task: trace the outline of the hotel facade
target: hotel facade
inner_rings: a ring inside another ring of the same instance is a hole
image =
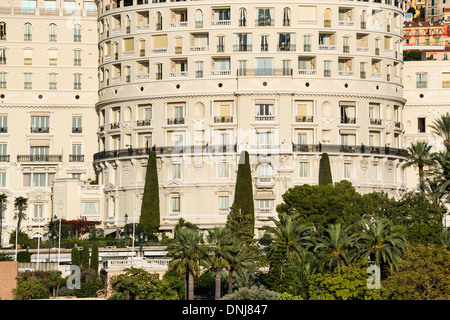
[[[138,222],[149,150],[156,150],[161,202],[161,230],[171,232],[180,217],[192,222],[204,229],[224,224],[233,200],[239,154],[244,150],[250,154],[255,204],[255,233],[259,234],[269,217],[276,217],[275,206],[282,201],[282,195],[290,187],[305,184],[317,184],[320,158],[323,152],[329,153],[334,181],[349,180],[361,193],[384,190],[395,197],[406,189],[405,178],[401,165],[405,162],[403,117],[405,103],[402,80],[402,33],[403,9],[401,1],[248,1],[244,3],[237,1],[113,1],[103,0],[98,3],[99,53],[99,100],[96,106],[98,117],[98,151],[94,156],[93,164],[103,191],[103,222],[106,231],[124,227],[126,214],[129,222]]]
[[[94,0],[61,1],[3,0],[0,5],[0,192],[8,196],[1,213],[2,245],[8,245],[10,233],[16,229],[18,211],[14,204],[15,198],[21,196],[29,200],[20,229],[31,237],[38,237],[47,232],[44,228],[55,216],[71,220],[83,216],[99,220],[101,210],[97,192],[94,196],[92,190],[100,186],[90,187],[87,181],[96,179],[92,163],[94,154],[97,150],[95,135],[97,124],[95,108],[98,94],[98,84],[97,14]],[[79,184],[78,193],[67,194],[67,187],[60,188],[61,181],[67,181],[68,185]],[[87,188],[88,194],[83,193]]]

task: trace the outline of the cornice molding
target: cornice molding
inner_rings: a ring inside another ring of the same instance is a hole
[[[130,102],[154,100],[167,99],[177,99],[201,97],[228,97],[232,96],[236,97],[241,96],[261,96],[276,95],[309,97],[313,96],[322,97],[333,97],[346,98],[365,99],[386,100],[393,101],[404,104],[408,101],[402,97],[369,94],[347,93],[309,93],[290,91],[291,92],[268,91],[263,92],[239,92],[217,93],[212,93],[172,94],[148,96],[140,96],[125,98],[120,98],[112,100],[101,101],[96,104],[96,108],[107,106],[113,104]]]

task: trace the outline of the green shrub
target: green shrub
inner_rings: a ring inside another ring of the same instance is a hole
[[[17,253],[17,258],[18,262],[31,262],[31,253],[27,251],[21,251]]]
[[[261,287],[255,286],[250,287],[252,288],[244,287],[236,291],[231,294],[226,295],[221,298],[221,300],[278,300],[280,293],[272,291],[262,286]]]

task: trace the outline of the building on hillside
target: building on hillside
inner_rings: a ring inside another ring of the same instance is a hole
[[[77,201],[83,201],[84,197],[81,187],[96,178],[92,163],[97,146],[95,139],[97,123],[95,108],[98,93],[97,68],[97,16],[96,5],[93,0],[64,1],[60,0],[2,0],[0,6],[0,190],[9,197],[1,213],[2,225],[2,244],[7,245],[10,233],[17,226],[17,210],[14,205],[15,197],[22,196],[29,200],[20,229],[32,237],[43,236],[45,226],[55,216],[67,219],[75,219],[85,214],[100,218],[99,200],[86,197],[95,204],[86,206],[85,212],[78,207],[69,206],[65,200],[53,196],[55,181],[66,179],[72,180],[81,185],[78,193],[72,193],[69,197],[78,196]]]
[[[394,0],[348,1],[279,1],[270,3],[251,1],[189,1],[99,0],[99,101],[96,106],[99,119],[98,132],[99,149],[94,158],[94,166],[104,193],[102,220],[107,233],[123,227],[128,216],[128,222],[138,222],[149,149],[157,152],[161,210],[161,230],[171,232],[180,217],[204,229],[224,224],[233,200],[239,154],[244,150],[250,153],[255,204],[256,235],[271,217],[276,217],[275,205],[282,201],[281,195],[290,187],[305,184],[317,184],[320,155],[325,152],[329,153],[334,181],[348,180],[362,193],[380,189],[396,196],[405,190],[405,179],[401,166],[404,161],[403,138],[404,127],[403,112],[404,104],[402,80],[402,34],[403,2]]]

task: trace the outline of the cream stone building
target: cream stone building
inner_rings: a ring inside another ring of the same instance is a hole
[[[2,245],[9,243],[9,233],[15,229],[17,222],[14,201],[17,196],[28,198],[28,206],[20,228],[33,238],[45,233],[44,226],[55,216],[73,220],[84,215],[94,220],[100,218],[99,186],[89,186],[87,181],[96,179],[92,163],[94,154],[97,150],[96,134],[97,120],[95,105],[98,96],[97,65],[98,54],[97,43],[97,16],[96,5],[93,0],[52,0],[2,0],[0,4],[0,191],[9,197],[1,214],[2,222]],[[97,189],[97,197],[92,196],[93,189]],[[63,186],[61,181],[70,181]]]
[[[148,153],[152,149],[157,152],[161,210],[161,230],[170,232],[180,217],[199,225],[203,229],[224,224],[233,198],[239,154],[244,150],[250,153],[255,204],[255,234],[268,222],[268,217],[276,217],[275,206],[282,201],[282,195],[290,187],[305,184],[317,184],[320,158],[322,152],[329,153],[334,181],[348,180],[362,193],[382,189],[394,197],[407,189],[401,166],[404,162],[404,104],[402,77],[402,40],[403,2],[394,0],[354,1],[182,1],[100,0],[98,6],[99,50],[99,100],[97,104],[99,149],[94,158],[94,167],[104,192],[102,220],[106,230],[113,231],[124,226],[126,214],[130,223],[139,220]]]
[[[450,64],[446,61],[415,61],[405,62],[404,67],[404,96],[407,100],[403,119],[405,127],[404,140],[405,138],[405,149],[413,143],[420,141],[427,141],[432,147],[431,152],[437,152],[444,149],[443,140],[432,132],[435,131],[430,127],[436,119],[450,111],[450,105],[449,101],[450,93]],[[418,184],[417,168],[408,168],[406,172],[407,181],[406,185],[408,189],[416,188]]]

